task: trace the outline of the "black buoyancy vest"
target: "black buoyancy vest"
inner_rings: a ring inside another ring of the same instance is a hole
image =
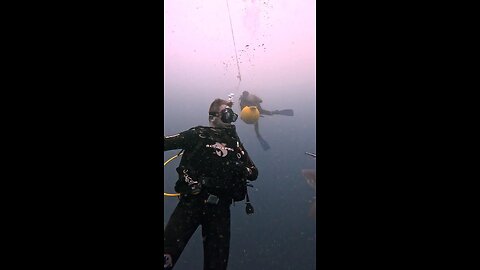
[[[244,153],[241,148],[239,139],[234,129],[221,129],[205,127],[197,127],[192,130],[195,132],[197,141],[191,150],[185,151],[177,171],[180,175],[175,188],[175,191],[180,192],[188,190],[188,181],[198,182],[202,184],[202,188],[215,195],[232,197],[236,201],[243,200],[246,192],[246,180],[242,173],[245,173],[246,169],[241,160]]]

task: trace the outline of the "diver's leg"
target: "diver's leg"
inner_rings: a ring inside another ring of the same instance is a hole
[[[272,115],[274,114],[270,111],[263,109],[259,104],[257,107],[258,111],[259,109],[260,114],[265,115]]]
[[[259,131],[259,125],[258,120],[254,125],[255,131],[258,139],[261,145],[262,149],[266,151],[266,150],[270,149],[270,147],[267,141],[266,142],[260,134]]]
[[[227,268],[229,254],[230,234],[230,202],[224,202],[219,203],[218,205],[208,205],[207,210],[204,215],[205,220],[202,224],[202,232],[204,251],[204,270],[226,270]]]
[[[268,142],[261,137],[258,138],[258,139],[260,143],[263,150],[266,151],[270,149],[271,148]]]
[[[285,109],[283,110],[276,110],[272,111],[272,114],[284,115],[287,116],[294,116],[294,111],[291,109]]]
[[[261,138],[261,136],[259,132],[259,125],[258,120],[256,123],[255,121],[254,128],[255,132],[257,137],[260,138]]]
[[[294,114],[293,110],[291,109],[277,110],[269,111],[264,109],[259,105],[258,104],[257,108],[259,111],[261,115],[273,115],[277,114],[278,115],[293,116]]]
[[[172,214],[164,230],[164,269],[172,269],[180,256],[189,240],[199,225],[200,224],[201,206],[181,200]]]

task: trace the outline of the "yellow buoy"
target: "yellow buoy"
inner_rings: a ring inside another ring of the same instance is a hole
[[[260,114],[256,106],[245,106],[242,110],[240,114],[240,118],[246,123],[249,124],[253,124],[257,122],[260,116]]]

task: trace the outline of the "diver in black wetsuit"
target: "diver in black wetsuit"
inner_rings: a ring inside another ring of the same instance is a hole
[[[180,199],[164,230],[164,269],[172,269],[189,240],[199,225],[202,225],[202,232],[204,251],[204,270],[210,269],[221,270],[227,269],[229,253],[230,231],[230,206],[233,201],[241,201],[247,198],[247,214],[253,213],[253,209],[249,203],[247,191],[247,180],[255,180],[258,175],[258,171],[239,139],[235,127],[232,123],[238,117],[231,108],[233,102],[220,99],[216,99],[211,105],[209,111],[209,122],[211,127],[198,126],[172,136],[164,136],[164,151],[175,149],[184,149],[184,153],[177,171],[180,176],[175,186],[175,191],[181,194]]]
[[[257,96],[249,93],[248,91],[243,91],[242,96],[239,97],[240,103],[240,107],[242,111],[245,106],[254,106],[259,110],[260,116],[267,115],[274,115],[276,114],[281,115],[292,116],[294,115],[293,110],[289,109],[281,110],[277,110],[271,111],[263,109],[260,104],[264,101]],[[258,139],[263,149],[266,150],[270,149],[268,142],[263,139],[259,132],[259,125],[257,120],[254,125],[255,132]]]

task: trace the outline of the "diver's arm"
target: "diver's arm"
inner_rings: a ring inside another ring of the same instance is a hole
[[[261,138],[261,136],[259,132],[259,126],[258,122],[259,121],[255,122],[254,127],[255,132],[257,137]]]
[[[267,141],[263,139],[259,132],[259,126],[258,121],[257,121],[254,126],[255,127],[255,131],[258,139],[262,148],[262,149],[266,151],[266,150],[270,149],[270,147]]]
[[[242,99],[240,99],[240,104],[239,102],[240,110],[240,111],[243,110],[244,107],[248,105],[245,104],[245,101]]]
[[[247,152],[243,146],[243,144],[241,147],[244,152],[244,155],[242,156],[242,160],[244,163],[247,171],[246,174],[246,179],[250,180],[252,181],[257,179],[258,175],[258,169],[250,158]]]
[[[240,160],[244,167],[241,169],[244,169],[245,177],[247,180],[251,180],[252,181],[257,179],[258,175],[258,169],[250,158],[248,153],[241,142],[238,136],[238,134],[236,134],[237,142],[237,146],[242,153],[241,159]]]
[[[191,143],[192,143],[195,133],[194,129],[191,129],[171,136],[164,136],[164,151],[167,151],[175,149],[184,149],[189,148]]]
[[[258,103],[258,104],[263,102],[263,100],[257,96],[255,95],[249,95],[250,99],[251,100],[256,103]]]
[[[255,165],[253,165],[249,167],[248,166],[246,167],[247,171],[246,179],[253,181],[257,179],[258,175],[258,170]]]
[[[274,114],[270,111],[264,109],[259,105],[261,104],[258,104],[257,109],[259,110],[260,114],[265,115],[272,115]]]

